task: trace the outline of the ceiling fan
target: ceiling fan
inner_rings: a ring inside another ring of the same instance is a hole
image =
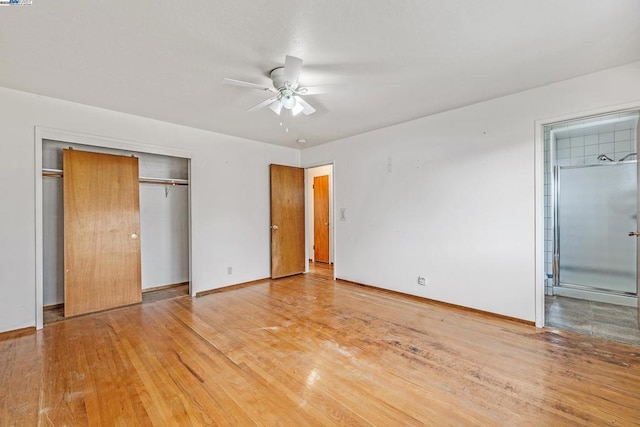
[[[250,108],[249,112],[258,110],[267,106],[279,116],[283,108],[291,111],[294,116],[301,112],[305,115],[311,115],[317,110],[301,97],[307,95],[321,94],[326,92],[327,86],[300,87],[298,82],[302,67],[302,59],[292,56],[287,55],[285,59],[285,66],[274,68],[270,73],[270,77],[272,81],[273,87],[267,87],[259,84],[227,78],[223,79],[225,83],[238,86],[258,89],[270,92],[275,95]]]

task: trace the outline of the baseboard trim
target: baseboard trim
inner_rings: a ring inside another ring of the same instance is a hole
[[[318,263],[328,265],[332,265],[335,263],[330,261],[331,262],[316,261],[313,259],[309,259],[309,263]]]
[[[178,287],[189,284],[189,282],[180,282],[182,283],[177,283],[159,286],[150,288],[142,289],[142,294],[146,293],[156,291],[164,290]]]
[[[49,306],[44,306],[43,309],[45,311],[57,309],[64,307],[64,303],[56,303],[58,304],[47,305]]]
[[[418,300],[423,302],[427,302],[435,305],[439,305],[447,308],[479,314],[490,317],[519,323],[531,326],[535,326],[535,322],[504,315],[455,304],[445,302],[432,299],[425,297],[414,295],[361,283],[339,278],[335,280],[346,284],[374,289],[382,292]]]
[[[36,330],[35,326],[31,327],[27,327],[8,331],[2,332],[0,332],[0,340],[15,338],[26,335],[36,332]]]
[[[230,291],[239,289],[258,284],[266,280],[270,280],[270,277],[259,279],[251,281],[241,283],[208,290],[202,291],[196,293],[196,297],[200,297],[208,295],[217,293]]]

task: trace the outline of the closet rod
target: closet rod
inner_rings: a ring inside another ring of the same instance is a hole
[[[188,186],[190,181],[183,179],[157,178],[150,177],[139,177],[139,183],[152,184],[166,185],[179,186]],[[42,168],[42,176],[44,177],[63,178],[63,171],[59,169],[52,169]]]
[[[139,177],[139,182],[142,183],[153,184],[172,185],[176,186],[179,185],[188,186],[190,181],[183,179],[177,179],[161,178],[143,177]]]

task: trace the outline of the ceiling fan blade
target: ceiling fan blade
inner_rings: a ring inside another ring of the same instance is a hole
[[[228,84],[243,87],[258,89],[273,92],[275,92],[275,89],[264,86],[260,84],[253,83],[227,78],[226,77],[223,81]]]
[[[302,106],[303,108],[302,113],[306,116],[310,115],[316,112],[316,109],[303,99],[301,97],[297,96],[296,95],[297,104]]]
[[[313,95],[322,94],[326,93],[330,91],[332,87],[332,85],[318,85],[320,86],[301,87],[296,89],[296,93],[303,95]]]
[[[299,58],[287,55],[285,61],[283,76],[284,81],[287,82],[288,81],[292,87],[296,87],[298,81],[302,66],[303,61]]]
[[[269,105],[269,108],[273,111],[278,115],[280,115],[282,108],[282,102],[280,102],[276,97],[276,101]]]
[[[255,111],[264,107],[268,105],[273,103],[278,100],[278,97],[276,96],[263,101],[247,110],[249,112]]]

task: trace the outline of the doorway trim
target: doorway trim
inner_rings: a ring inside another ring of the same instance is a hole
[[[534,127],[534,180],[535,184],[534,201],[534,244],[535,248],[534,261],[534,275],[535,287],[534,291],[535,305],[535,327],[540,328],[545,327],[545,295],[544,282],[545,278],[544,263],[544,150],[544,126],[554,123],[608,114],[620,113],[640,109],[640,100],[632,102],[619,104],[583,111],[547,117],[535,120]]]
[[[332,166],[332,173],[330,181],[330,204],[332,207],[330,216],[333,220],[333,224],[331,224],[329,234],[330,244],[333,243],[333,252],[329,251],[333,256],[333,280],[336,280],[337,252],[338,254],[335,221],[336,223],[336,208],[335,201],[336,197],[335,188],[336,190],[335,182],[336,172],[335,161],[331,161],[327,162],[321,162],[304,165],[305,177],[305,273],[309,273],[309,263],[310,255],[308,247],[309,247],[310,237],[308,232],[310,223],[313,219],[307,215],[309,208],[308,202],[310,196],[308,193],[308,170],[318,167],[327,166]]]
[[[87,134],[51,128],[36,126],[34,135],[35,155],[34,163],[35,167],[35,273],[35,299],[36,329],[42,329],[44,325],[43,304],[43,288],[44,284],[43,275],[43,196],[42,173],[42,149],[44,140],[52,140],[98,147],[117,149],[184,158],[188,160],[189,181],[188,192],[188,213],[189,279],[189,293],[193,297],[192,276],[191,184],[191,152],[183,150],[108,137]]]

